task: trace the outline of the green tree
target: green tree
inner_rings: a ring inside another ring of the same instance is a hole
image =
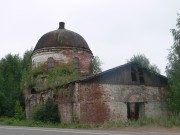
[[[14,117],[19,120],[23,120],[25,117],[25,116],[22,106],[21,106],[19,101],[16,101],[15,108],[15,112]]]
[[[19,83],[21,79],[22,70],[21,69],[21,60],[19,56],[20,55],[15,55],[9,54],[4,57],[6,58],[2,58],[1,61],[1,67],[0,67],[2,74],[3,79],[4,79],[3,83],[4,87],[3,89],[6,96],[13,91],[19,91],[20,89],[20,85]]]
[[[149,59],[143,54],[137,54],[139,55],[135,55],[131,58],[129,58],[131,59],[127,61],[130,62],[135,62],[142,66],[143,67],[148,69],[152,72],[155,73],[160,74],[160,69],[155,65],[150,63]]]
[[[6,99],[4,93],[4,78],[2,74],[2,70],[0,70],[0,116],[4,115],[5,107]],[[0,67],[1,69],[1,64],[2,64],[0,60]]]
[[[0,114],[1,116],[4,115],[5,108],[5,104],[3,104],[7,101],[6,100],[4,93],[0,92]]]
[[[15,101],[20,99],[21,92],[20,87],[20,82],[22,73],[21,64],[21,58],[17,55],[7,54],[4,59],[3,57],[0,62],[0,78],[1,76],[0,83],[0,88],[1,92],[5,97],[4,105],[5,107],[3,111],[5,116],[13,116],[14,114]]]
[[[0,60],[0,116],[4,115],[7,116],[13,117],[14,116],[15,106],[16,101],[19,101],[21,105],[23,108],[24,109],[23,89],[21,89],[20,84],[21,84],[22,76],[23,72],[24,72],[29,69],[29,68],[31,64],[31,58],[32,48],[31,50],[27,50],[24,54],[23,58],[19,57],[19,55],[14,54],[16,55],[9,54]]]
[[[179,73],[180,69],[180,15],[178,14],[177,22],[176,27],[177,25],[177,29],[171,29],[171,30],[173,37],[174,42],[169,51],[168,59],[168,63],[166,67],[166,73],[169,80],[169,86],[168,99],[169,107],[172,112],[180,112],[180,71]]]
[[[22,66],[22,76],[20,84],[22,91],[24,88],[25,83],[26,85],[26,81],[28,81],[29,84],[32,84],[32,78],[31,80],[32,74],[31,76],[32,72],[32,65],[31,56],[33,51],[31,48],[30,50],[26,50],[23,56],[23,58],[21,62]]]
[[[31,48],[30,50],[26,50],[23,56],[22,63],[21,61],[22,64],[22,68],[24,72],[25,69],[25,71],[29,69],[29,67],[30,69],[32,64],[31,57],[33,51]]]
[[[101,67],[102,63],[99,57],[98,56],[94,56],[94,57],[91,62],[90,71],[91,74],[94,75],[99,73],[102,72],[102,68]]]

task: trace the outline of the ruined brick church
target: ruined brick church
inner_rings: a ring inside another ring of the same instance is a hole
[[[159,74],[155,74],[147,69],[142,67],[136,63],[132,62],[113,68],[95,75],[90,75],[90,66],[93,58],[93,54],[84,38],[80,35],[72,31],[65,29],[65,23],[60,21],[58,29],[45,34],[40,38],[35,47],[32,54],[32,67],[35,68],[39,66],[37,65],[43,64],[50,69],[54,68],[58,64],[67,64],[71,58],[74,60],[74,67],[87,76],[82,79],[70,82],[64,87],[58,86],[56,95],[51,89],[39,92],[35,92],[33,88],[27,88],[24,90],[25,98],[26,119],[31,120],[34,107],[38,104],[44,103],[49,98],[54,99],[54,103],[58,105],[59,115],[61,122],[71,122],[74,116],[81,123],[102,123],[108,121],[125,121],[129,119],[136,119],[144,117],[153,118],[159,117],[167,112],[166,102],[165,98],[167,91],[167,78]]]

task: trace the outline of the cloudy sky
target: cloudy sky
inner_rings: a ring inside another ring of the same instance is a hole
[[[127,62],[133,55],[140,54],[145,54],[152,64],[156,64],[160,69],[162,74],[164,74],[165,68],[167,61],[168,50],[173,43],[173,39],[169,29],[176,28],[177,13],[180,13],[180,0],[1,0],[0,9],[0,59],[9,53],[22,55],[27,49],[34,48],[39,38],[44,34],[50,31],[57,29],[60,21],[64,21],[66,29],[68,29],[78,33],[84,37],[95,56],[99,56],[103,64],[103,70],[109,69]]]

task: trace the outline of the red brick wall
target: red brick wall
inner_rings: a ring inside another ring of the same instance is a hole
[[[80,123],[102,123],[109,120],[109,111],[108,107],[103,99],[104,94],[103,89],[100,84],[77,83],[76,86],[76,88],[74,84],[70,85],[66,88],[62,88],[58,90],[58,100],[59,114],[61,118],[61,122],[71,122],[73,118],[73,114],[78,119]],[[74,91],[78,90],[77,91],[77,92]]]
[[[67,57],[67,58],[71,58],[78,57],[80,61],[80,71],[84,73],[89,73],[90,64],[93,57],[94,56],[90,53],[83,50],[77,50],[72,52],[72,50],[67,50],[63,52],[63,55]]]
[[[78,92],[79,96],[80,110],[80,117],[79,119],[80,123],[102,123],[108,120],[109,116],[109,110],[105,102],[103,102],[102,98],[103,94],[103,90],[100,84],[94,84],[82,83],[79,88]]]
[[[37,53],[33,56],[32,57],[33,65],[32,63],[33,68],[37,67],[39,63],[44,64],[45,64],[46,68],[47,66],[47,61],[48,57],[53,57],[55,61],[55,65],[60,64],[66,64],[73,59],[73,58],[78,57],[80,61],[80,71],[83,73],[89,73],[90,65],[91,61],[93,57],[92,53],[89,52],[81,48],[75,48],[77,49],[69,48],[65,48],[60,50],[57,49],[57,51],[48,51],[48,49],[44,52],[43,50],[41,53],[41,51]]]

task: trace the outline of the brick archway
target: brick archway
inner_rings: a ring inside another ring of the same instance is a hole
[[[129,94],[126,98],[127,108],[127,118],[131,120],[136,120],[143,117],[145,112],[145,106],[146,98],[144,94],[140,93],[133,93]]]

